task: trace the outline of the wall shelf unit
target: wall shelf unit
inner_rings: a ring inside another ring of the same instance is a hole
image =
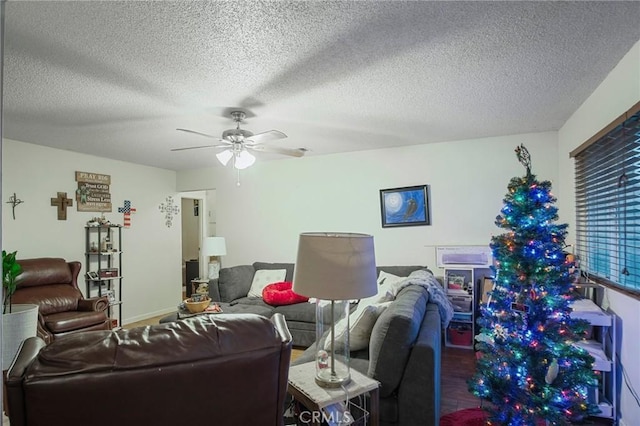
[[[107,295],[109,299],[108,315],[111,319],[113,329],[122,327],[122,228],[119,224],[105,226],[85,226],[85,271],[86,297],[93,297]]]
[[[598,387],[589,392],[589,400],[597,405],[601,412],[594,417],[611,419],[615,422],[617,413],[616,391],[617,387],[616,344],[616,319],[614,314],[605,312],[590,299],[579,299],[572,304],[571,318],[587,320],[592,327],[591,338],[574,344],[586,350],[594,357],[593,370],[597,373],[599,380]]]

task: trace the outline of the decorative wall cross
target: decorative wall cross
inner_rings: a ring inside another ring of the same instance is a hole
[[[136,212],[136,209],[131,207],[131,203],[130,200],[124,200],[124,207],[118,207],[118,212],[123,213],[124,213],[124,217],[123,226],[128,228],[129,226],[130,228],[131,220],[131,213]]]
[[[12,212],[13,218],[15,221],[15,207],[20,204],[25,202],[17,198],[15,191],[14,193],[11,197],[10,195],[9,201],[7,201],[7,203],[12,205]]]
[[[166,203],[160,203],[159,210],[165,214],[165,223],[167,227],[172,227],[172,221],[175,215],[179,214],[179,207],[173,204],[173,197],[169,195],[166,199]]]
[[[58,220],[67,220],[67,207],[72,206],[74,200],[67,198],[67,192],[57,192],[57,198],[51,198],[51,206],[57,206]]]

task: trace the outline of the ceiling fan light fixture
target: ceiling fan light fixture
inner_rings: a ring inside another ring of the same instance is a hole
[[[224,151],[217,153],[216,156],[217,158],[223,166],[226,166],[231,158],[235,155],[229,150],[224,150]]]
[[[249,167],[255,163],[256,157],[247,151],[243,150],[235,156],[234,165],[235,168],[240,170],[245,169]]]

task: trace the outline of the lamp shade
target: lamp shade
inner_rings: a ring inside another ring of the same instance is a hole
[[[236,169],[241,170],[247,168],[255,163],[256,159],[252,154],[245,150],[235,154],[234,166]]]
[[[226,255],[226,243],[224,237],[206,237],[203,243],[202,254],[205,256],[219,256]]]
[[[304,296],[328,300],[340,300],[359,299],[377,294],[377,278],[373,238],[371,235],[352,233],[301,233],[299,239],[298,250],[293,283],[293,291]]]
[[[233,153],[229,150],[228,149],[223,151],[216,154],[216,156],[222,165],[226,166],[229,161],[233,156]]]

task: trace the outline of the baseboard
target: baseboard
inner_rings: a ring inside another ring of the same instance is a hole
[[[123,324],[128,324],[132,323],[146,320],[150,318],[175,312],[177,311],[177,305],[171,307],[165,308],[151,312],[136,316],[123,319]]]

